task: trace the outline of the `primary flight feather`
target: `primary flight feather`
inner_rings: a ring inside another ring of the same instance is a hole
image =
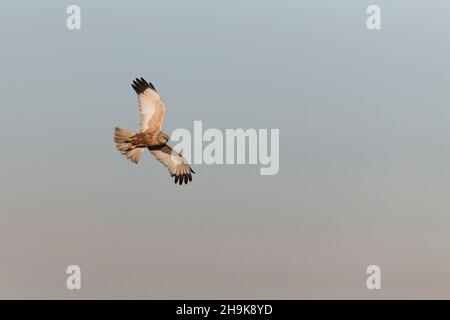
[[[195,173],[187,161],[167,143],[169,139],[168,135],[161,131],[162,123],[164,119],[165,111],[165,107],[154,86],[142,78],[138,79],[136,78],[131,85],[138,95],[138,100],[140,115],[140,131],[135,134],[127,130],[116,127],[114,134],[114,139],[116,146],[120,153],[124,155],[133,162],[137,164],[145,149],[149,149],[156,159],[158,160],[166,167],[176,183],[182,184],[192,180],[192,173]]]

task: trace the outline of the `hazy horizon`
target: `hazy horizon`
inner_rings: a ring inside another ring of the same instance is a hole
[[[333,299],[450,298],[450,200],[450,121],[449,2],[436,0],[425,6],[419,1],[292,0],[274,1],[129,1],[119,4],[81,0],[53,2],[5,1],[0,14],[0,34],[2,39],[0,84],[2,104],[0,113],[3,155],[0,159],[0,299],[51,299],[117,299]],[[201,120],[206,128],[274,128],[280,130],[280,167],[277,175],[261,176],[258,165],[193,165],[196,174],[189,186],[177,187],[164,168],[148,152],[137,167],[118,154],[113,142],[114,126],[137,130],[139,123],[137,99],[129,83],[136,77],[144,77],[155,85],[168,108],[163,130],[169,133],[178,128],[192,129],[194,120]],[[375,3],[382,9],[382,31],[369,31],[366,27],[366,8]],[[81,6],[82,30],[70,31],[66,29],[66,8],[72,3]],[[78,264],[82,271],[82,289],[69,291],[65,286],[67,265]],[[382,290],[366,289],[366,267],[373,264],[382,267]]]

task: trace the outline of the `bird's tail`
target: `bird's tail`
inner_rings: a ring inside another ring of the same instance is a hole
[[[135,148],[129,140],[135,134],[127,130],[116,127],[114,133],[114,141],[116,145],[117,150],[123,155],[124,155],[134,163],[137,164],[144,151],[144,148]]]

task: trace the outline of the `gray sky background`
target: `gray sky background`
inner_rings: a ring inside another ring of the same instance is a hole
[[[0,77],[2,154],[0,164],[0,298],[237,298],[450,298],[450,125],[449,1],[338,1],[136,1],[79,1],[3,1],[0,13]],[[164,168],[149,155],[136,167],[115,151],[112,136],[114,125],[135,130],[138,126],[137,102],[129,82],[138,75],[154,82],[168,109],[164,128],[168,133],[177,128],[193,129],[193,120],[202,120],[205,128],[280,128],[280,172],[274,176],[260,176],[258,165],[193,166],[198,173],[187,187],[175,186]],[[68,291],[65,287],[67,265],[78,264],[82,270],[82,291]],[[382,268],[382,291],[366,290],[366,266],[377,263]],[[82,11],[82,31],[68,31],[65,25],[67,5],[78,4]],[[366,29],[366,7],[374,3],[382,8],[382,30],[373,32]]]

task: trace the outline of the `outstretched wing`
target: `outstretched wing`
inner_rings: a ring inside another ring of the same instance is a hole
[[[143,132],[149,130],[153,131],[157,131],[161,130],[162,123],[164,118],[165,111],[165,107],[158,94],[154,86],[142,78],[138,79],[136,78],[131,85],[138,95],[139,108],[141,121],[140,122],[140,131]]]
[[[150,147],[149,149],[154,156],[158,160],[167,168],[170,173],[172,177],[175,177],[175,183],[179,182],[180,186],[184,182],[186,185],[188,181],[192,181],[192,177],[191,173],[195,173],[192,169],[188,162],[183,158],[181,154],[172,149],[173,148],[169,145],[166,144],[161,147]]]

